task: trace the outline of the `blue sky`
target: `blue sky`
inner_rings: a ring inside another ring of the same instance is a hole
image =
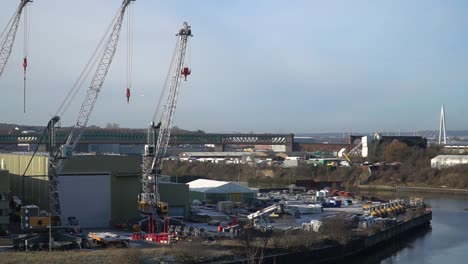
[[[103,126],[109,122],[119,123],[123,127],[146,127],[155,109],[175,42],[175,33],[184,20],[192,24],[194,36],[191,47],[192,76],[182,86],[174,124],[187,129],[200,129],[210,132],[337,132],[353,130],[365,132],[394,130],[411,131],[437,128],[440,106],[445,105],[447,126],[449,130],[467,129],[468,97],[468,1],[436,1],[310,1],[306,0],[276,1],[223,1],[215,0],[193,1],[171,1],[137,0],[134,5],[134,71],[131,104],[125,103],[125,29],[114,61],[89,123]],[[31,28],[28,81],[27,114],[22,113],[22,30],[20,26],[14,50],[0,82],[0,123],[45,124],[58,107],[87,61],[120,4],[120,0],[78,1],[36,0],[31,7]],[[4,27],[17,5],[17,1],[3,1],[0,13],[0,30]],[[65,125],[74,124],[84,91],[63,118]]]

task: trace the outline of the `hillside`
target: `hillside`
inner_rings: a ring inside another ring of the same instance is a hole
[[[286,186],[293,183],[297,180],[305,179],[342,181],[345,187],[352,191],[356,186],[361,184],[401,186],[442,187],[468,189],[468,165],[462,165],[440,170],[431,168],[430,159],[440,154],[440,149],[436,148],[420,149],[410,148],[405,145],[401,148],[390,146],[379,160],[399,165],[393,166],[375,166],[369,174],[369,167],[356,164],[352,168],[342,167],[316,167],[304,164],[294,168],[284,168],[277,166],[265,167],[229,164],[219,164],[199,162],[182,162],[172,161],[164,163],[163,171],[167,174],[179,177],[181,183],[185,176],[201,177],[219,180],[248,182],[250,186],[261,187],[271,187]]]

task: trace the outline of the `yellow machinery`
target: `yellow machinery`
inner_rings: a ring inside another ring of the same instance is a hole
[[[146,214],[151,214],[152,212],[151,204],[145,201],[139,201],[138,205],[138,209],[141,213]],[[157,209],[159,215],[164,215],[168,213],[169,209],[168,203],[164,202],[158,202]]]
[[[51,222],[52,222],[52,226],[60,226],[60,218],[57,216],[50,217],[46,216],[37,216],[35,217],[31,217],[29,221],[29,228],[31,229],[35,229],[48,228]]]

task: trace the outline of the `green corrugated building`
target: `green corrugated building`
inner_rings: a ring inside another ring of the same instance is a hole
[[[77,216],[81,226],[90,227],[101,227],[106,226],[111,222],[125,221],[139,216],[137,209],[137,198],[141,191],[141,156],[106,156],[85,155],[81,156],[74,156],[66,161],[59,179],[59,190],[63,220],[70,216]],[[36,204],[41,208],[47,210],[49,201],[48,195],[47,172],[48,156],[40,155],[35,157],[24,179],[24,199],[26,204]],[[190,212],[189,199],[189,189],[187,184],[160,183],[160,198],[170,205],[169,215],[187,218]],[[6,168],[10,170],[11,176],[10,188],[15,195],[21,196],[22,190],[22,175],[31,156],[19,154],[0,154],[0,162],[3,158]]]
[[[191,201],[198,200],[204,202],[216,203],[220,201],[247,202],[246,203],[252,202],[255,198],[256,192],[249,188],[241,185],[237,183],[204,179],[198,179],[188,183],[190,190],[190,197]]]
[[[6,230],[9,223],[9,214],[10,210],[9,205],[9,188],[10,184],[9,183],[9,172],[6,170],[2,170],[0,167],[0,230]]]

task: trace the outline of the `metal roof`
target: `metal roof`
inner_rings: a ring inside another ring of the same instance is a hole
[[[430,160],[434,161],[453,160],[468,160],[468,155],[439,155],[432,159]]]
[[[249,156],[267,156],[267,154],[262,152],[184,152],[178,155],[181,156],[200,157],[230,157]]]
[[[229,182],[204,179],[198,179],[188,183],[190,191],[202,192],[209,193],[253,193],[256,192],[247,187],[240,185],[236,183]]]

